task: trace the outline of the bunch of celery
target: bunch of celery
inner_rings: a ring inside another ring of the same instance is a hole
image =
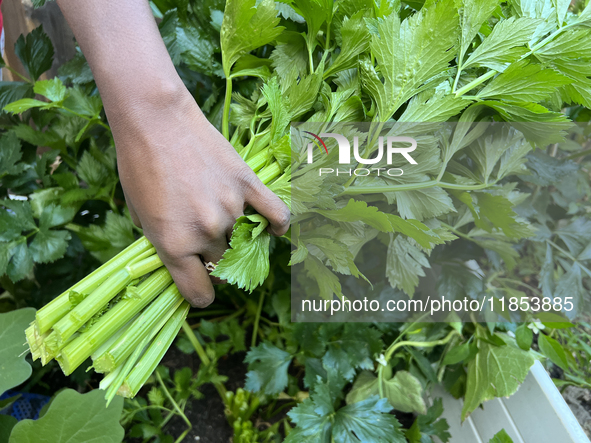
[[[37,312],[35,320],[26,331],[26,338],[34,360],[40,358],[43,365],[56,358],[66,376],[70,374],[91,356],[95,372],[106,374],[99,387],[107,390],[106,396],[109,401],[117,394],[127,397],[134,397],[152,373],[170,346],[185,321],[190,306],[183,298],[149,240],[143,237],[56,298]],[[242,151],[243,157],[252,157],[246,162],[266,185],[276,182],[289,183],[290,172],[279,165],[271,148],[259,146],[255,155],[250,145]],[[226,278],[232,283],[251,289],[267,275]],[[232,265],[244,269],[233,257]],[[247,255],[240,259],[247,261],[255,258]],[[231,241],[231,247],[239,246],[239,242]],[[224,269],[225,254],[219,265]],[[230,272],[233,268],[225,268],[225,273]]]

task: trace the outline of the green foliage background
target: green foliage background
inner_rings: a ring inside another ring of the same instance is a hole
[[[522,127],[528,143],[489,144],[471,139],[469,131],[426,153],[412,183],[385,183],[373,178],[343,184],[294,176],[294,192],[305,192],[312,198],[291,210],[297,218],[330,220],[334,229],[300,236],[294,227],[289,238],[296,247],[290,263],[303,262],[310,271],[310,288],[329,298],[341,292],[334,275],[356,273],[346,234],[352,226],[382,239],[388,250],[388,278],[392,287],[411,296],[426,268],[436,264],[443,269],[436,283],[438,293],[449,298],[575,297],[581,311],[589,304],[591,245],[589,146],[583,146],[591,113],[591,7],[558,0],[467,1],[297,0],[275,3],[271,0],[157,1],[151,3],[170,54],[185,84],[205,113],[245,158],[269,146],[278,160],[288,144],[289,121],[336,122],[361,121],[376,122],[513,121],[530,123]],[[283,240],[272,240],[269,278],[250,295],[233,286],[223,286],[210,310],[192,314],[200,319],[195,337],[206,348],[198,371],[158,369],[142,397],[126,401],[121,418],[129,438],[168,442],[167,424],[173,415],[184,417],[185,406],[211,382],[222,396],[236,442],[274,441],[299,442],[429,442],[434,434],[446,442],[449,437],[439,401],[428,409],[421,394],[439,382],[455,397],[464,397],[463,419],[488,398],[513,394],[536,358],[562,370],[561,384],[589,385],[589,335],[574,332],[568,318],[530,313],[512,323],[315,324],[290,322],[289,245]],[[92,75],[81,53],[61,68],[59,78],[37,81],[52,64],[53,47],[40,27],[18,41],[15,49],[29,75],[20,82],[0,82],[0,283],[5,291],[0,297],[0,311],[12,317],[19,307],[40,307],[129,244],[140,234],[127,213],[117,176],[114,144]],[[226,377],[218,373],[217,362],[227,354],[245,351],[250,344],[245,361],[249,367],[244,390],[228,391]],[[585,123],[572,139],[551,138],[571,121]],[[392,409],[418,414],[406,429],[389,413]],[[186,353],[194,352],[190,335],[180,335],[177,346]],[[270,188],[284,197],[290,189],[287,184],[275,181]],[[376,197],[370,206],[351,197],[369,193]],[[274,421],[265,431],[254,425],[259,419]],[[26,433],[31,424],[18,424],[14,432]],[[482,272],[470,272],[468,262],[475,261]],[[501,433],[495,441],[509,441]]]

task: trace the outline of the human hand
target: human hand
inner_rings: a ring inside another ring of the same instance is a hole
[[[182,295],[194,306],[205,307],[215,299],[212,282],[202,262],[218,263],[227,248],[233,225],[248,203],[269,220],[269,233],[283,235],[289,227],[289,211],[286,205],[263,184],[224,138],[206,119],[180,79],[160,35],[148,2],[141,0],[81,2],[77,0],[57,0],[83,51],[95,77],[116,144],[120,179],[133,220],[155,246],[160,257],[170,272]]]
[[[117,159],[120,178],[130,212],[135,224],[143,228],[145,236],[154,244],[160,257],[170,272],[181,293],[194,307],[206,307],[215,298],[212,282],[219,283],[218,279],[208,275],[203,262],[218,263],[227,248],[234,224],[248,203],[270,221],[269,233],[282,236],[289,227],[289,211],[286,205],[264,185],[220,133],[209,123],[183,85],[178,87],[167,85],[161,93],[148,93],[142,99],[119,97],[117,105],[108,110],[117,150]]]

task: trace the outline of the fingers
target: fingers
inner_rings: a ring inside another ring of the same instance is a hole
[[[270,223],[268,230],[272,235],[278,236],[282,236],[288,231],[290,223],[290,213],[288,208],[282,200],[278,197],[261,182],[255,175],[250,184],[250,188],[246,195],[246,200],[257,212],[265,217]]]
[[[213,286],[210,277],[199,256],[195,255],[190,255],[182,258],[162,259],[165,265],[171,274],[176,285],[183,296],[193,307],[204,308],[211,304],[214,300],[215,294]]]

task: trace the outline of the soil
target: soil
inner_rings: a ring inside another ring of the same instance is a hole
[[[562,393],[564,399],[573,412],[588,437],[591,438],[591,391],[575,386],[567,386]]]
[[[216,443],[226,443],[231,442],[233,433],[228,423],[224,414],[224,406],[220,398],[218,393],[212,385],[205,385],[202,391],[205,397],[200,400],[194,400],[186,406],[185,413],[193,425],[192,429],[182,442]],[[171,422],[167,430],[175,439],[186,430],[186,424],[179,417],[175,417]]]
[[[194,426],[182,442],[217,443],[231,443],[233,432],[228,423],[225,416],[223,403],[217,391],[210,383],[202,387],[203,398],[199,400],[193,400],[187,404],[185,411],[186,416]],[[234,391],[240,387],[243,387],[246,373],[246,367],[243,362],[245,355],[244,351],[221,358],[218,364],[219,373],[228,377],[227,388]],[[184,354],[175,347],[171,347],[164,360],[163,364],[171,368],[189,367],[196,372],[200,361],[196,354]],[[177,416],[169,424],[167,431],[176,439],[185,431],[187,427],[183,420]]]
[[[408,429],[412,426],[417,416],[416,414],[410,413],[406,413],[395,410],[391,413],[396,416],[397,419],[403,428]]]

